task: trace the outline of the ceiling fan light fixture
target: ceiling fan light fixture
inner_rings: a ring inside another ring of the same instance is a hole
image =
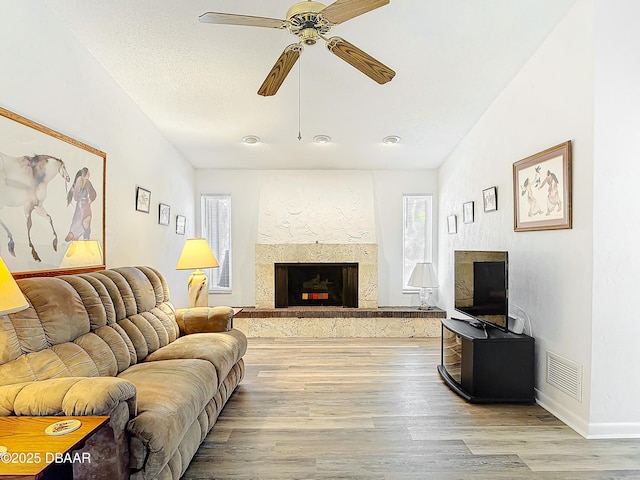
[[[288,11],[286,15],[289,31],[300,38],[305,45],[314,45],[317,41],[319,35],[326,35],[331,29],[332,25],[324,19],[319,14],[326,6],[322,3],[311,1],[305,1],[294,4]]]
[[[331,52],[379,84],[383,84],[392,80],[397,73],[354,45],[339,37],[326,38],[334,25],[342,23],[388,4],[391,0],[335,0],[330,6],[311,0],[297,2],[288,9],[285,20],[219,12],[207,12],[199,17],[201,22],[218,24],[237,25],[285,29],[298,38],[298,43],[287,46],[259,89],[258,94],[262,96],[274,96],[302,53],[303,45],[315,45],[319,39],[323,39]]]
[[[289,20],[303,14],[316,14],[326,8],[326,5],[319,2],[311,1],[302,1],[296,3],[289,8],[286,14],[286,18]]]
[[[259,137],[255,135],[247,135],[242,138],[242,143],[249,145],[252,145],[260,143],[260,137]]]
[[[391,135],[383,138],[382,142],[388,145],[395,144],[399,143],[401,139],[399,136],[395,135]]]
[[[331,137],[327,135],[317,135],[313,137],[313,141],[316,143],[321,144],[326,144],[331,142]]]
[[[317,31],[315,29],[311,28],[306,28],[300,32],[300,37],[302,42],[306,45],[314,45],[317,43],[318,35]]]

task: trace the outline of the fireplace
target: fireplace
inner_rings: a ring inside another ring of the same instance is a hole
[[[316,243],[307,244],[297,244],[293,243],[279,244],[256,244],[255,258],[256,262],[256,278],[255,282],[256,308],[275,309],[275,264],[317,264],[324,263],[357,264],[357,308],[378,308],[377,294],[378,276],[378,269],[377,244],[358,243],[342,244]]]
[[[275,263],[275,307],[280,308],[296,306],[336,306],[358,308],[358,263]]]

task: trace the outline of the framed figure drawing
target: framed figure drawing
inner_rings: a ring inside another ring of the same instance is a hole
[[[160,203],[159,206],[159,215],[158,222],[161,226],[162,225],[168,226],[170,223],[170,206],[166,204]]]
[[[473,223],[474,221],[474,203],[475,202],[471,201],[463,204],[463,222],[466,224]]]
[[[0,254],[15,278],[89,272],[105,268],[105,204],[106,154],[77,140],[0,107],[0,227]],[[82,259],[76,258],[69,262],[69,257],[82,251],[74,241],[96,241],[102,252],[99,261],[95,258],[83,263]]]
[[[151,196],[151,192],[148,190],[138,186],[136,189],[136,211],[146,213],[150,213]]]
[[[186,231],[186,217],[181,215],[177,215],[176,218],[176,233],[180,235],[184,235]]]
[[[483,196],[483,208],[485,212],[497,211],[497,187],[493,186],[483,190],[482,192]]]
[[[447,230],[449,234],[456,234],[457,232],[457,216],[455,215],[451,215],[447,216]]]
[[[571,140],[558,145],[514,163],[513,168],[514,210],[514,231],[524,231],[567,229],[572,228],[572,189]]]

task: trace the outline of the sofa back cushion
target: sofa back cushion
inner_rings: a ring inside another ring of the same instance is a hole
[[[6,316],[0,316],[0,385],[67,376],[114,376],[159,348],[175,340],[180,335],[173,308],[169,301],[169,290],[165,280],[160,273],[150,267],[123,267],[86,274],[22,279],[18,283],[30,305],[28,309]]]

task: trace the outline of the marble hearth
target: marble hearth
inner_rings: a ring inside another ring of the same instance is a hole
[[[431,311],[420,310],[415,307],[382,307],[370,309],[362,308],[316,307],[295,307],[272,309],[262,309],[250,307],[242,309],[234,318],[234,327],[243,332],[250,338],[263,337],[283,338],[287,337],[338,338],[400,338],[423,337],[439,337],[441,333],[441,319],[446,317],[446,312],[439,309]]]
[[[378,244],[325,244],[321,243],[303,244],[256,244],[256,308],[275,308],[275,263],[358,263],[358,308],[378,308],[377,290],[378,280]]]

